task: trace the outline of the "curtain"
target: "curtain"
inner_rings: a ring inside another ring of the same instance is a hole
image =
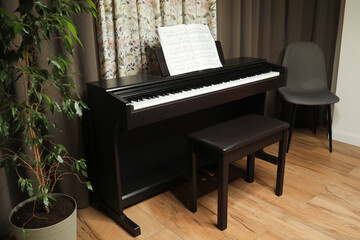
[[[207,24],[215,40],[216,38],[216,0],[126,0],[99,0],[97,4],[98,9],[97,26],[97,34],[100,62],[101,79],[108,79],[117,77],[133,75],[143,71],[154,71],[158,70],[157,62],[153,48],[160,47],[156,29],[161,26],[169,26],[179,24]]]
[[[73,71],[80,73],[74,80],[76,83],[78,91],[82,98],[86,100],[86,90],[85,83],[89,81],[95,81],[99,79],[99,70],[97,47],[96,43],[95,22],[91,14],[84,16],[80,15],[74,17],[73,21],[77,28],[79,38],[81,39],[84,49],[78,46],[74,49],[74,56],[72,60],[74,62]],[[63,132],[54,132],[55,136],[54,141],[65,146],[71,155],[77,158],[82,158],[87,156],[83,142],[84,136],[90,129],[84,129],[83,120],[69,120],[58,115],[50,116],[61,128]],[[0,169],[0,238],[7,235],[10,231],[8,221],[8,217],[11,209],[23,200],[27,198],[27,195],[22,193],[17,185],[17,178],[15,173],[5,174],[5,169]],[[56,192],[63,192],[72,196],[76,199],[79,208],[83,208],[89,205],[88,193],[86,187],[82,184],[74,177],[66,178],[57,185]],[[46,56],[63,51],[57,43],[54,42],[47,46],[44,46],[41,53],[38,57],[39,64],[46,64]],[[13,0],[14,1],[0,0],[0,6],[4,8],[7,12],[12,13],[17,7],[19,1]],[[0,154],[0,162],[1,160],[1,152]]]
[[[340,4],[341,0],[333,0],[329,1],[325,0],[217,0],[217,18],[218,38],[222,44],[225,58],[244,56],[268,59],[267,60],[272,63],[281,64],[285,48],[290,43],[298,41],[309,41],[318,43],[324,50],[327,67],[328,86],[331,87],[332,72],[340,10]],[[275,116],[279,116],[280,107],[280,102],[276,95],[276,91],[268,92],[266,106],[266,115]],[[297,123],[302,122],[306,126],[312,117],[299,108]],[[307,114],[307,119],[303,116]]]

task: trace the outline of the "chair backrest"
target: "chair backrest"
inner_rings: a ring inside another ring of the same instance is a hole
[[[296,42],[288,45],[285,51],[283,62],[283,66],[287,66],[288,70],[287,87],[297,89],[314,89],[327,87],[326,69],[325,60],[323,52],[321,48],[318,44],[311,42]]]

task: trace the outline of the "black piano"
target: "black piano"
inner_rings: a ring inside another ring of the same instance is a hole
[[[190,171],[188,158],[189,150],[186,135],[194,131],[249,113],[264,114],[265,91],[276,89],[286,85],[286,68],[269,63],[262,59],[248,58],[238,58],[223,61],[223,67],[173,76],[162,76],[158,73],[149,73],[113,79],[87,83],[88,97],[88,102],[91,112],[95,158],[93,165],[96,169],[96,174],[91,178],[98,201],[99,207],[134,236],[140,235],[140,228],[123,214],[123,209],[133,204],[169,189],[181,180]]]

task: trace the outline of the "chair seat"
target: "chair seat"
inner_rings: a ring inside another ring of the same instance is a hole
[[[287,87],[281,87],[283,88],[279,88],[279,91],[283,96],[286,101],[294,104],[303,105],[326,105],[336,103],[339,101],[339,98],[328,90],[327,88],[324,88],[308,90],[300,89],[300,90]]]
[[[219,151],[227,152],[241,148],[276,133],[283,131],[289,127],[288,123],[275,119],[263,116],[251,114],[222,123],[199,131],[191,134],[188,137],[198,144],[209,146]]]

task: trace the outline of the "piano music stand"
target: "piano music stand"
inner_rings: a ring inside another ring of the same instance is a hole
[[[160,70],[162,77],[170,76],[169,70],[168,70],[164,55],[163,51],[161,47],[155,49],[155,53],[160,69]],[[224,65],[225,63],[225,61],[222,49],[221,42],[219,41],[215,41],[216,46],[221,64]]]

